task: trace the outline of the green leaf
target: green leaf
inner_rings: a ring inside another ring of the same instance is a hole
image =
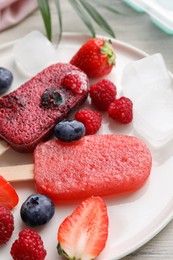
[[[55,0],[56,10],[57,8],[58,19],[59,27],[59,31],[58,44],[60,42],[62,35],[62,19],[61,10],[60,1],[59,0]]]
[[[52,32],[51,27],[52,29],[51,20],[51,15],[49,6],[48,1],[49,0],[38,0],[38,3],[40,11],[42,16],[46,31],[47,36],[50,41],[51,41],[52,37]]]
[[[107,4],[104,4],[99,1],[101,0],[95,0],[94,3],[95,4],[96,2],[97,6],[103,7],[103,8],[108,10],[119,15],[122,15],[122,13],[113,7]],[[93,0],[88,0],[91,2],[93,2]]]
[[[94,28],[88,16],[80,4],[75,0],[68,0],[72,6],[74,8],[81,19],[87,27],[91,33],[93,38],[94,36],[95,38],[96,34]]]
[[[83,6],[88,13],[95,21],[101,28],[114,38],[115,38],[115,35],[112,29],[107,22],[93,6],[87,2],[85,1],[87,0],[79,0],[79,1]]]
[[[103,7],[108,10],[119,15],[121,15],[123,14],[116,9],[110,6],[104,4],[100,4],[101,7]]]

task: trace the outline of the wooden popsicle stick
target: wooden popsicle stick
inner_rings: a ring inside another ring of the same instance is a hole
[[[8,181],[11,182],[15,182],[24,181],[33,180],[34,176],[33,169],[34,169],[34,165],[32,164],[28,164],[26,165],[21,165],[5,167],[0,167],[0,175]]]
[[[4,141],[0,140],[0,156],[8,150],[10,146]]]

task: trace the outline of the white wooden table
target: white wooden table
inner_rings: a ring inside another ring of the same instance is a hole
[[[138,13],[130,8],[120,0],[116,0],[116,6],[118,10],[126,15],[117,15],[109,12],[102,9],[102,13],[114,29],[118,40],[124,41],[137,47],[150,54],[158,52],[162,53],[168,68],[173,73],[173,36],[167,35],[155,26],[151,21],[148,15]],[[149,242],[135,252],[122,259],[125,260],[173,260],[173,221],[171,221],[160,233]],[[44,32],[44,28],[39,11],[37,10],[19,24],[11,28],[0,33],[0,45],[21,37],[28,33],[34,29],[39,30]],[[62,1],[63,21],[63,30],[66,32],[74,32],[88,33],[87,29],[79,19],[79,18],[72,9],[67,0]],[[54,4],[50,0],[53,14],[53,31],[54,37],[56,37],[57,31],[57,18]],[[98,34],[106,34],[96,26]],[[115,3],[115,1],[107,0],[110,4]]]

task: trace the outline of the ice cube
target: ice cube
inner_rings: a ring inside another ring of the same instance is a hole
[[[133,125],[135,133],[139,136],[146,140],[149,145],[156,150],[168,144],[173,138],[173,90],[169,89],[170,90],[160,89],[159,88],[159,92],[156,88],[153,88],[144,95],[134,103],[134,116]]]
[[[24,73],[29,76],[33,76],[52,63],[56,62],[56,50],[52,43],[40,32],[38,31],[32,31],[32,32],[26,35],[21,39],[16,42],[13,49],[14,58],[18,68]]]
[[[121,84],[123,95],[124,95],[130,98],[134,101],[142,97],[145,93],[151,89],[156,88],[157,90],[160,89],[169,89],[171,85],[171,78],[166,66],[163,58],[161,54],[157,53],[158,54],[151,55],[136,61],[134,61],[127,65],[124,69],[122,76]]]

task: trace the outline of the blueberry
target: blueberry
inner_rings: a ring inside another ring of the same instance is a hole
[[[59,94],[59,89],[57,88],[52,87],[50,88],[45,90],[41,98],[41,106],[45,107],[46,108],[54,108],[58,106],[58,107],[64,104],[64,98],[60,92]]]
[[[50,220],[53,216],[55,212],[55,207],[51,200],[51,199],[44,195],[38,194],[31,194],[27,199],[22,205],[20,210],[20,214],[23,221],[26,225],[34,227],[37,226],[43,225],[50,221]]]
[[[13,76],[11,72],[7,69],[2,67],[0,67],[0,94],[5,93],[11,85],[13,80]]]
[[[69,120],[66,120],[59,122],[55,127],[54,131],[55,135],[60,141],[64,141],[68,142],[76,140],[78,140],[84,136],[85,134],[85,128],[84,124],[78,121],[74,120],[68,121]]]

